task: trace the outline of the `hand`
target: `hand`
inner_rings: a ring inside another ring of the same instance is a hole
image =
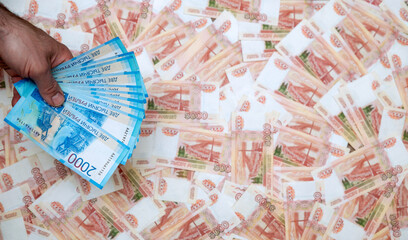
[[[52,68],[72,58],[72,55],[68,48],[55,40],[43,31],[11,13],[0,4],[0,64],[12,78],[14,82],[26,78],[31,78],[37,85],[41,95],[47,103],[53,106],[61,106],[65,101],[63,93],[61,89],[51,73]],[[12,103],[13,107],[20,97],[15,89]]]

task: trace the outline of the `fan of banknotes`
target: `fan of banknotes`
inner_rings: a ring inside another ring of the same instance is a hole
[[[125,47],[118,37],[56,67],[52,70],[53,76],[60,85],[65,94],[66,102],[63,106],[55,108],[47,104],[40,95],[38,89],[30,79],[25,79],[16,83],[15,87],[22,97],[4,120],[17,130],[21,132],[47,152],[84,178],[100,188],[104,186],[119,164],[125,164],[130,157],[139,139],[141,124],[145,114],[144,107],[147,95],[144,83],[139,71],[139,67],[133,52],[127,52]]]
[[[27,79],[14,84],[23,99],[12,109],[3,91],[11,98],[12,86],[6,74],[0,101],[6,121],[17,129],[0,124],[0,239],[146,239],[305,240],[408,239],[408,5],[406,0],[159,0],[0,0],[15,12],[66,45],[77,57],[53,70],[54,76],[66,94],[66,102],[61,108],[51,108],[42,101],[34,84]]]

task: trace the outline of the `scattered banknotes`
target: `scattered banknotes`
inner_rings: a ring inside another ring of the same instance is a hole
[[[0,239],[112,239],[116,240],[197,239],[253,240],[365,239],[408,239],[408,176],[408,97],[408,46],[408,5],[406,0],[318,0],[308,1],[286,0],[97,0],[0,0],[11,10],[67,46],[75,57],[51,70],[67,100],[61,108],[52,108],[42,100],[35,85],[30,80],[22,80],[14,85],[22,98],[12,110],[9,102],[13,92],[12,78],[0,69],[0,113],[16,129],[0,123]]]
[[[23,79],[14,85],[22,97],[4,120],[35,142],[44,150],[60,161],[82,177],[100,188],[104,186],[119,164],[125,164],[130,157],[137,143],[144,114],[143,104],[147,94],[144,87],[143,81],[138,71],[138,66],[134,53],[122,53],[124,51],[123,45],[119,39],[115,38],[108,43],[86,52],[54,69],[52,74],[57,80],[61,79],[61,86],[65,94],[66,102],[60,107],[51,107],[42,99],[36,86],[30,79]],[[100,78],[106,78],[108,74],[125,74],[129,73],[132,80],[125,87],[109,88],[116,85],[111,83],[97,84],[81,84],[69,83],[91,75]],[[94,96],[103,96],[109,99],[114,99],[119,96],[128,96],[123,102],[138,102],[143,103],[137,111],[127,112],[116,109],[111,106],[100,104]]]

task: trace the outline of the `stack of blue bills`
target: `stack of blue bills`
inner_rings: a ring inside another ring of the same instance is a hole
[[[6,122],[35,142],[43,149],[78,174],[100,188],[104,186],[119,164],[125,164],[130,157],[138,141],[142,121],[145,117],[144,106],[147,94],[136,59],[133,52],[128,52],[118,37],[72,59],[60,65],[53,69],[53,75],[64,92],[66,100],[62,107],[52,107],[43,100],[35,84],[29,79],[23,79],[14,85],[21,96],[21,98],[5,119]]]

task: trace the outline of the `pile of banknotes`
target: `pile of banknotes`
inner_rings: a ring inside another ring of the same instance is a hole
[[[130,158],[138,140],[142,122],[145,113],[144,106],[146,102],[147,93],[133,52],[127,52],[125,47],[118,37],[108,42],[82,54],[56,67],[52,71],[54,77],[60,85],[67,101],[60,107],[54,108],[47,104],[42,98],[34,82],[29,79],[24,79],[14,84],[21,97],[7,116],[4,121],[36,143],[44,150],[85,179],[89,181],[99,188],[103,188],[119,164],[125,165],[126,161]]]
[[[0,111],[9,123],[32,133],[27,137],[5,123],[0,123],[0,239],[213,239],[266,240],[353,239],[400,240],[408,238],[408,2],[404,0],[207,0],[13,0],[0,0],[11,10],[66,45],[76,57],[53,71],[56,79],[66,94],[66,103],[60,108],[50,108],[40,99],[35,85],[26,79],[14,85],[23,97],[13,109],[9,104],[13,85],[5,72],[1,73]],[[45,151],[30,139],[48,146]],[[119,167],[110,169],[114,161]],[[104,175],[109,167],[111,176]]]

